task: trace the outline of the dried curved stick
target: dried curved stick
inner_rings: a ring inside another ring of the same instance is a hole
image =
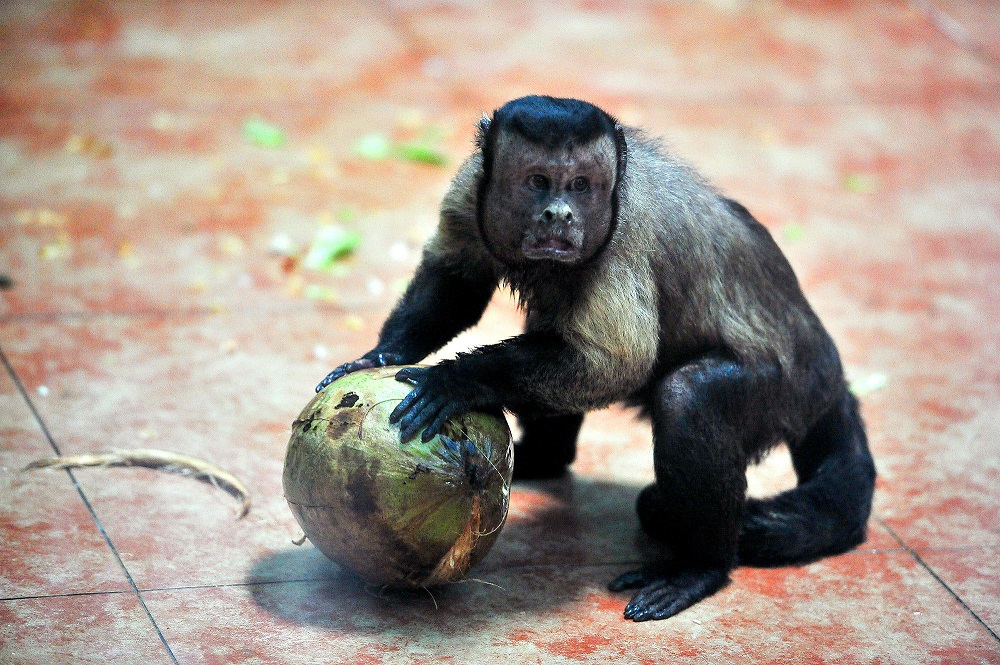
[[[246,516],[250,510],[251,502],[248,489],[239,479],[212,463],[200,458],[161,449],[116,449],[109,451],[45,458],[33,461],[25,467],[24,471],[43,468],[60,469],[69,469],[87,467],[124,467],[135,466],[156,469],[192,477],[202,480],[222,489],[240,501],[241,507],[238,518]]]

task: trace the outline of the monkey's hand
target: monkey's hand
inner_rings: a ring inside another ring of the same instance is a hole
[[[701,600],[715,593],[729,582],[728,573],[724,568],[687,568],[667,573],[649,570],[634,571],[622,575],[608,585],[609,590],[614,591],[641,588],[624,610],[624,617],[637,622],[641,621],[665,619],[677,614]]]
[[[315,389],[317,393],[334,381],[356,371],[377,367],[406,364],[405,360],[401,354],[384,352],[373,350],[363,356],[357,360],[343,364],[332,371],[319,383]]]
[[[450,417],[474,409],[500,405],[500,401],[494,391],[483,384],[464,378],[456,370],[454,361],[443,361],[437,365],[425,368],[405,368],[396,373],[396,379],[416,386],[395,408],[389,416],[389,423],[400,423],[400,438],[404,443],[412,438],[423,428],[422,440],[426,442],[435,436]]]

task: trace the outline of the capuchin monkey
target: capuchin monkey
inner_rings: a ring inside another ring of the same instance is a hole
[[[742,205],[723,196],[639,129],[620,126],[610,114],[579,100],[532,96],[511,101],[480,121],[475,152],[462,164],[443,201],[437,234],[427,243],[417,273],[384,325],[374,350],[332,371],[316,389],[360,368],[415,364],[479,320],[498,284],[511,287],[527,315],[523,334],[461,354],[430,367],[401,369],[395,377],[415,387],[390,415],[405,442],[419,433],[428,441],[451,416],[470,410],[503,407],[517,416],[524,433],[515,448],[514,478],[550,478],[563,475],[574,458],[577,437],[585,412],[619,402],[638,407],[652,421],[655,482],[640,492],[636,506],[643,531],[665,545],[670,557],[611,581],[610,590],[639,589],[623,614],[634,621],[668,618],[722,588],[736,565],[772,566],[803,563],[848,550],[864,542],[876,473],[856,399],[849,393],[835,345],[804,297],[792,269],[766,229]],[[746,468],[780,441],[789,446],[798,486],[766,500],[746,497]]]

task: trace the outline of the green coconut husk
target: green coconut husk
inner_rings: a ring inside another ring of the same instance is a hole
[[[369,369],[347,375],[317,394],[294,422],[283,475],[285,498],[309,540],[329,558],[377,585],[416,588],[458,581],[486,554],[498,536],[507,514],[512,466],[511,434],[502,415],[472,412],[451,419],[440,434],[424,444],[419,437],[401,444],[398,425],[389,425],[387,416],[412,387],[393,378],[400,367]]]

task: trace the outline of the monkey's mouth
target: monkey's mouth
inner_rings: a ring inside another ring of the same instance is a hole
[[[572,262],[578,259],[581,253],[580,245],[576,243],[571,239],[561,235],[545,234],[537,236],[527,235],[522,242],[522,255],[529,260],[548,260],[562,262]]]

